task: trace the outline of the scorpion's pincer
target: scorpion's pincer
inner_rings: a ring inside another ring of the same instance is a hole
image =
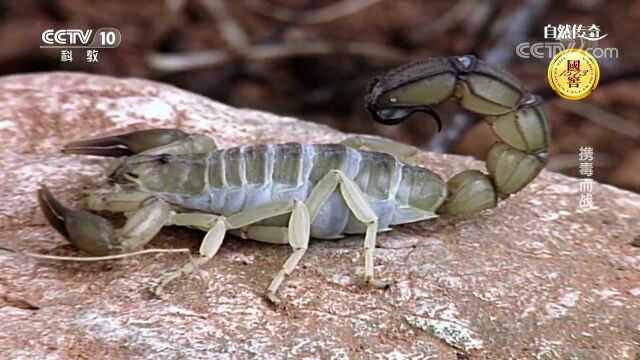
[[[38,202],[45,216],[49,222],[57,231],[71,242],[76,247],[90,254],[98,256],[112,254],[118,250],[114,242],[115,234],[113,227],[106,219],[88,212],[70,209],[61,204],[57,199],[55,199],[47,187],[43,185],[38,192]]]
[[[144,151],[150,149],[187,139],[189,135],[182,131],[175,129],[151,129],[147,130],[137,131],[121,135],[99,138],[68,143],[61,152],[68,154],[74,154],[93,155],[111,157],[130,156]]]

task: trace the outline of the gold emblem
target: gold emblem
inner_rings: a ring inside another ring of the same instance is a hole
[[[556,54],[550,63],[548,69],[548,80],[551,87],[558,95],[566,99],[573,100],[578,100],[587,97],[590,93],[594,91],[598,83],[600,75],[599,67],[596,60],[591,54],[584,50],[578,49],[567,49]]]

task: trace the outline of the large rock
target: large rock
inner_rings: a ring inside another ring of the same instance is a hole
[[[273,246],[229,237],[214,260],[202,268],[200,274],[171,285],[161,299],[150,296],[149,290],[159,275],[187,261],[184,255],[149,255],[102,263],[70,263],[37,261],[15,254],[0,251],[0,357],[29,359],[50,354],[54,358],[101,358],[166,357],[172,358],[263,357],[361,358],[384,353],[390,358],[417,357],[443,358],[514,358],[637,359],[640,353],[640,248],[630,245],[640,234],[640,196],[600,184],[594,185],[594,209],[579,208],[579,180],[545,171],[534,183],[493,210],[470,216],[435,220],[401,227],[380,236],[375,268],[380,277],[398,282],[386,292],[362,286],[362,237],[313,242],[301,265],[281,288],[285,307],[275,310],[261,298],[264,289],[290,252],[288,246]],[[0,246],[35,252],[81,256],[72,247],[57,248],[66,243],[45,220],[36,204],[35,191],[44,182],[67,203],[78,205],[83,192],[97,182],[107,159],[64,156],[58,150],[70,140],[154,127],[174,127],[215,136],[222,146],[289,141],[336,142],[346,135],[326,127],[256,111],[235,109],[168,86],[141,80],[125,80],[81,74],[55,73],[0,78],[1,115]],[[422,153],[418,162],[446,177],[465,168],[482,168],[482,164],[469,158]],[[196,251],[202,234],[196,231],[168,228],[151,243],[152,247],[188,247]]]

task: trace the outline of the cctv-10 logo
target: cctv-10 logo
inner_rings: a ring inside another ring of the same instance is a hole
[[[42,48],[67,48],[71,47],[88,48],[115,48],[121,43],[121,35],[118,29],[112,28],[100,28],[94,32],[92,29],[83,30],[77,29],[62,29],[58,30],[50,29],[43,31],[41,38],[45,45],[39,46]]]

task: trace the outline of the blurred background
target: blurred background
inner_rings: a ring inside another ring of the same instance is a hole
[[[551,170],[578,176],[578,153],[581,146],[594,147],[595,179],[640,193],[640,51],[636,37],[640,32],[640,1],[571,0],[563,1],[535,0],[512,1],[454,0],[169,0],[162,1],[122,0],[101,1],[77,0],[0,0],[0,73],[7,74],[62,70],[79,71],[123,77],[141,77],[168,83],[234,106],[256,108],[326,124],[344,131],[377,134],[403,141],[428,150],[471,155],[482,160],[495,140],[488,126],[462,113],[450,102],[437,108],[444,122],[444,131],[436,136],[433,122],[419,117],[395,127],[386,127],[370,121],[363,107],[363,95],[371,78],[389,68],[425,57],[472,53],[508,68],[532,90],[545,98],[552,123]],[[618,59],[600,59],[601,83],[596,91],[585,100],[568,102],[549,90],[546,76],[549,57],[542,59],[516,57],[515,48],[519,42],[544,42],[544,27],[549,24],[596,24],[607,37],[597,43],[599,47],[618,48]],[[120,30],[123,42],[116,49],[100,49],[98,63],[87,63],[82,52],[74,52],[75,62],[62,62],[60,49],[40,49],[42,32],[47,29],[95,29],[111,26]]]

